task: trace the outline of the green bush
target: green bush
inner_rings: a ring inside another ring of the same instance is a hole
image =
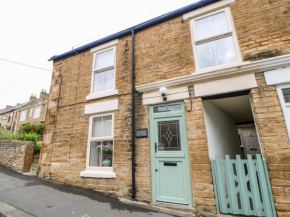
[[[7,131],[3,130],[5,131],[0,131],[0,139],[15,140],[24,140],[24,135],[20,134],[13,134],[9,131]]]
[[[39,140],[39,135],[35,133],[27,133],[29,134],[24,134],[24,139],[22,140],[27,141],[33,141],[35,144],[36,146],[36,144]]]
[[[35,146],[34,149],[34,154],[39,154],[41,149],[41,141],[38,141]]]

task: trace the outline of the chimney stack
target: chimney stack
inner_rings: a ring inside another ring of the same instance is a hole
[[[40,93],[40,98],[44,98],[49,95],[48,94],[47,92],[46,94],[46,90],[42,89],[42,91]]]
[[[36,95],[31,94],[30,98],[29,99],[30,101],[36,99]]]

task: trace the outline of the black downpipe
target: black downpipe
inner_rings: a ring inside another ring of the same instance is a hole
[[[131,91],[131,107],[132,111],[131,115],[131,130],[132,136],[131,134],[132,148],[132,199],[135,199],[136,193],[135,171],[135,101],[134,97],[135,93],[135,61],[134,57],[135,41],[134,37],[135,35],[134,30],[132,30],[132,36],[131,47],[132,51],[131,52],[132,56],[131,57],[131,68],[132,72],[131,77],[132,88]]]

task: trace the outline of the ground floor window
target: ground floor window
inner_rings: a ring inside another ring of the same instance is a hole
[[[113,149],[114,145],[113,138],[113,124],[114,114],[107,114],[103,115],[90,116],[89,142],[88,147],[88,152],[87,167],[92,169],[105,168],[113,168]]]

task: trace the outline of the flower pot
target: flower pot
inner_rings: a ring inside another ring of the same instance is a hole
[[[104,159],[106,160],[102,160],[104,161],[102,162],[104,167],[110,167],[111,165],[111,160],[109,159]]]

